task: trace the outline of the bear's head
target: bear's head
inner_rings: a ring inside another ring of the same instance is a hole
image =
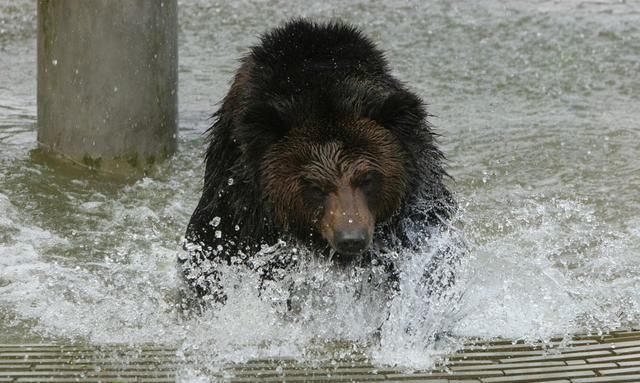
[[[249,110],[244,119],[245,129],[239,138],[243,151],[256,160],[250,165],[259,168],[258,180],[264,203],[272,212],[274,221],[279,227],[303,240],[323,240],[339,253],[349,258],[362,253],[371,245],[376,224],[387,221],[399,210],[409,191],[414,160],[406,146],[402,132],[409,125],[419,124],[424,116],[421,100],[411,94],[404,93],[400,96],[379,99],[372,107],[353,109],[354,102],[343,97],[333,97],[332,100],[342,100],[339,106],[327,102],[308,105],[293,104],[275,107],[260,106]]]
[[[391,93],[377,93],[365,85],[348,83],[319,89],[298,99],[294,96],[287,99],[267,94],[261,97],[253,95],[250,100],[262,99],[260,103],[249,103],[240,115],[234,138],[244,156],[243,164],[256,175],[255,181],[262,197],[262,205],[272,214],[269,218],[282,230],[292,234],[302,241],[325,242],[347,259],[351,259],[367,250],[372,243],[376,225],[387,221],[400,211],[415,185],[418,151],[430,150],[431,136],[426,125],[426,113],[421,99],[403,88]]]
[[[287,134],[266,152],[262,168],[262,187],[267,205],[271,207],[278,225],[288,231],[298,235],[319,234],[334,249],[342,255],[351,256],[364,252],[371,244],[376,223],[385,221],[399,209],[408,187],[407,158],[401,145],[391,132],[372,120],[362,118],[357,120],[343,121],[333,126],[316,126],[312,123],[290,129]]]

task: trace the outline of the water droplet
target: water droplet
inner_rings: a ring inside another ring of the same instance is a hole
[[[229,178],[228,180],[228,184],[229,186],[233,185],[234,181],[234,180],[233,178]]]
[[[236,230],[234,231],[239,231],[240,229],[239,225],[235,225],[234,229]]]
[[[348,222],[349,224],[353,223],[353,219],[349,219]]]
[[[222,232],[220,230],[216,230],[214,234],[215,236],[215,238],[222,238]]]
[[[58,62],[57,59],[53,59],[52,62],[53,65],[56,66]]]
[[[118,86],[114,87],[114,92],[118,92],[118,87],[116,87]]]
[[[220,224],[221,220],[221,218],[217,216],[211,220],[209,224],[214,227],[216,227]]]

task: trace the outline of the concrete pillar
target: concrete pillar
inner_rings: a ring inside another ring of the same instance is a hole
[[[155,162],[171,155],[176,150],[177,119],[177,0],[38,0],[38,80],[37,93],[38,115],[38,142],[40,148],[78,163],[107,172],[128,174],[134,171],[149,170]]]

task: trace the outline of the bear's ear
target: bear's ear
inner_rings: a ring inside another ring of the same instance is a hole
[[[403,135],[411,136],[411,131],[417,129],[423,124],[427,114],[423,103],[421,99],[413,93],[406,91],[399,91],[376,99],[369,103],[364,111],[364,117],[370,118],[388,129]]]
[[[249,105],[240,119],[241,123],[237,128],[236,137],[244,144],[250,146],[256,146],[260,147],[251,149],[266,150],[267,147],[276,142],[287,134],[292,124],[284,118],[282,113],[280,113],[276,107],[265,103]]]
[[[290,127],[290,122],[286,120],[276,107],[269,104],[264,103],[249,106],[244,114],[243,124],[262,131],[264,133],[280,137],[285,136]]]

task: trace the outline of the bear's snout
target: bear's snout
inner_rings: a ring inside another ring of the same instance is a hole
[[[347,180],[341,180],[335,192],[329,194],[325,203],[324,215],[321,221],[321,232],[331,247],[341,254],[353,256],[363,253],[371,245],[375,223],[375,219],[368,206],[366,197],[360,189],[352,187]]]
[[[342,254],[355,255],[362,253],[368,247],[371,242],[371,239],[366,228],[362,227],[357,228],[348,228],[335,232],[334,236],[335,240],[335,250]]]

